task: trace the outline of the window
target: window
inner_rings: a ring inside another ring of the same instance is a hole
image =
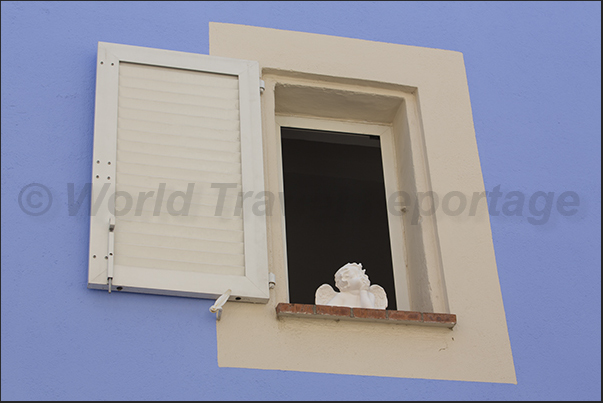
[[[403,213],[403,207],[414,200],[404,199],[403,194],[410,195],[430,191],[426,167],[418,162],[425,158],[425,151],[420,141],[421,127],[413,117],[417,113],[415,97],[408,89],[359,80],[340,83],[328,78],[303,75],[292,77],[278,73],[264,74],[265,84],[274,88],[274,97],[277,131],[284,127],[293,127],[327,131],[363,134],[380,137],[387,208],[387,213],[395,289],[395,307],[399,310],[445,313],[449,312],[437,245],[434,217],[426,215],[420,219],[411,213]],[[330,268],[331,278],[328,283],[333,284],[332,274],[347,261]],[[373,283],[380,284],[371,274],[371,268],[366,265],[367,273]],[[281,161],[283,157],[279,154],[275,170],[282,171]],[[299,302],[287,296],[283,302]],[[279,192],[287,191],[280,182]],[[276,138],[271,140],[280,143],[280,138]],[[286,217],[281,225],[286,226]],[[291,261],[287,255],[287,264]]]
[[[349,262],[362,262],[370,275],[372,282],[381,285],[386,291],[390,309],[396,309],[396,303],[386,198],[380,140],[378,136],[334,132],[314,131],[305,129],[281,127],[285,197],[286,232],[290,302],[314,304],[314,292],[321,284],[333,282],[333,269]]]
[[[216,298],[231,288],[231,300],[265,302],[269,299],[265,219],[251,213],[251,206],[244,204],[242,214],[234,214],[238,192],[263,191],[263,169],[259,95],[260,97],[258,63],[192,54],[105,43],[99,43],[98,52],[96,101],[89,272],[88,288],[210,298]],[[230,207],[225,214],[215,215],[218,208]],[[95,204],[99,201],[105,205],[96,211]]]
[[[282,159],[289,296],[289,302],[296,303],[314,304],[314,293],[319,286],[325,283],[333,285],[333,277],[336,270],[348,262],[362,262],[372,283],[381,285],[386,290],[390,309],[409,310],[409,304],[405,256],[401,215],[388,214],[388,195],[397,191],[397,176],[394,169],[392,130],[390,126],[346,123],[346,127],[355,132],[347,133],[320,130],[319,128],[332,126],[337,121],[279,116],[277,120],[281,133]]]

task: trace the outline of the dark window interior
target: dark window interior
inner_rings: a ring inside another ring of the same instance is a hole
[[[283,127],[281,131],[286,225],[287,254],[290,303],[314,304],[314,293],[319,286],[326,283],[334,287],[334,274],[342,266],[350,262],[362,263],[372,284],[379,284],[387,291],[389,305],[387,309],[396,309],[395,293],[380,142],[378,136],[309,130]]]

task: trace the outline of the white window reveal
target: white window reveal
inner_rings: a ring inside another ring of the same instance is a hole
[[[241,203],[240,192],[258,194],[264,190],[260,102],[259,66],[256,62],[106,43],[100,42],[98,49],[90,241],[89,288],[208,298],[216,298],[232,289],[229,299],[254,302],[267,302],[269,295],[265,216],[252,213],[252,203]]]

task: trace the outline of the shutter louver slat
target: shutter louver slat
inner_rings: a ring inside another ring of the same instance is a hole
[[[199,170],[194,171],[186,169],[167,167],[159,167],[150,161],[146,164],[121,162],[121,167],[117,167],[117,172],[127,174],[136,175],[144,177],[163,179],[161,183],[167,183],[166,180],[183,180],[189,183],[205,182],[210,184],[215,183],[235,183],[240,186],[240,175],[216,172],[210,172]],[[215,189],[211,191],[217,193]]]
[[[176,249],[186,247],[184,248],[193,249],[203,252],[225,253],[227,254],[234,253],[244,255],[244,246],[242,242],[235,242],[211,240],[200,238],[179,237],[173,236],[168,239],[166,237],[144,233],[138,233],[131,231],[122,235],[122,242],[129,244],[141,246],[162,247],[167,247]],[[203,241],[201,244],[199,241]]]
[[[196,95],[203,94],[204,97],[231,100],[237,98],[239,90],[216,86],[210,86],[194,84],[171,82],[143,79],[120,76],[120,87],[149,90],[154,91],[185,95]]]
[[[239,113],[238,108],[226,108],[202,106],[191,104],[164,102],[152,100],[138,99],[124,97],[120,97],[119,100],[120,107],[135,110],[163,112],[178,115],[182,115],[196,117],[203,117],[221,119],[232,121],[234,119],[238,119]]]
[[[120,97],[123,98],[137,99],[145,101],[154,101],[166,103],[170,103],[176,105],[197,106],[215,108],[221,108],[225,110],[238,110],[239,106],[239,99],[215,98],[207,96],[200,96],[197,94],[181,94],[169,92],[160,92],[147,89],[132,88],[126,87],[120,87]]]
[[[240,271],[240,267],[229,266],[225,265],[212,265],[196,262],[178,262],[175,265],[173,261],[167,260],[140,258],[136,258],[128,256],[122,256],[121,263],[126,267],[141,267],[155,269],[178,271],[201,272],[207,274],[232,275],[241,276]]]
[[[142,246],[123,242],[116,247],[115,252],[123,257],[139,258],[143,256],[147,259],[152,259],[163,260],[170,262],[202,263],[206,265],[228,266],[232,266],[237,268],[244,265],[244,255],[240,255],[225,253],[215,253],[173,248]],[[164,265],[166,269],[173,269],[175,266],[168,264]],[[237,270],[229,274],[241,275]]]
[[[194,152],[190,153],[188,158],[183,156],[182,157],[166,156],[160,148],[156,150],[161,152],[155,152],[149,147],[139,146],[137,151],[133,151],[123,150],[123,143],[118,140],[118,160],[127,161],[132,164],[148,165],[151,158],[154,166],[178,169],[182,170],[201,171],[209,173],[223,173],[236,174],[240,172],[241,167],[239,162],[232,162],[220,161],[216,159],[219,155],[209,158],[208,153],[198,149]],[[234,153],[229,156],[231,161],[238,159],[240,162],[240,156]]]
[[[147,193],[151,189],[157,190],[161,183],[165,183],[164,178],[157,178],[146,175],[141,175],[125,174],[121,173],[120,182],[124,185],[128,185],[133,191],[137,192],[135,197],[138,197],[140,192]],[[191,206],[200,206],[211,207],[215,213],[219,197],[211,187],[211,183],[199,181],[195,185]],[[242,189],[239,187],[232,189],[224,198],[224,210],[232,210],[238,198],[238,192]],[[190,182],[183,180],[173,180],[171,183],[173,189],[185,189]],[[144,206],[149,206],[151,202],[144,202]]]
[[[153,111],[132,109],[121,107],[119,109],[119,117],[124,119],[141,120],[146,122],[173,125],[191,126],[195,128],[215,129],[216,130],[234,131],[238,130],[238,119],[234,120],[218,119],[206,117],[199,117],[166,113]]]
[[[118,142],[121,151],[148,154],[155,154],[164,157],[175,157],[189,159],[197,159],[203,156],[207,161],[226,162],[230,162],[236,164],[240,167],[240,153],[237,151],[224,151],[210,150],[199,147],[191,147],[163,145],[141,141],[135,141],[120,139]]]
[[[160,134],[141,131],[122,129],[120,133],[121,141],[129,141],[164,146],[183,146],[188,149],[191,148],[198,148],[209,151],[240,152],[240,143],[235,141],[211,140],[203,138],[186,136],[182,135]]]
[[[128,221],[127,219],[122,217],[120,224],[123,229],[120,234],[135,233],[140,233],[152,235],[162,236],[166,238],[177,237],[182,237],[198,239],[201,244],[206,239],[210,239],[214,241],[229,242],[234,244],[243,243],[243,231],[218,230],[214,228],[207,228],[199,226],[166,226],[162,223]],[[233,245],[233,250],[235,249],[237,245]]]
[[[187,126],[180,124],[168,124],[157,122],[152,122],[144,120],[128,119],[119,118],[118,129],[127,129],[145,132],[158,134],[191,137],[213,140],[231,142],[236,142],[239,137],[239,130],[223,130],[192,126]]]
[[[220,88],[238,90],[238,82],[237,78],[230,75],[216,74],[204,75],[206,74],[200,74],[196,71],[183,69],[164,69],[153,66],[131,63],[122,63],[120,66],[120,77],[126,78],[130,77],[138,79],[145,79],[176,83],[182,83],[186,85],[203,85]]]

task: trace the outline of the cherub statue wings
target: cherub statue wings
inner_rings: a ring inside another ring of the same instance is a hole
[[[351,307],[357,307],[379,309],[386,309],[388,304],[386,292],[381,286],[375,284],[370,286],[367,293],[374,295],[374,302],[372,307],[357,305]],[[334,290],[333,287],[328,284],[323,284],[316,290],[315,297],[315,305],[338,305],[330,303],[339,293]]]
[[[335,276],[336,285],[340,292],[336,292],[330,285],[326,284],[321,285],[315,292],[315,303],[318,305],[329,305],[381,309],[386,309],[388,304],[386,292],[380,285],[370,285],[370,281],[362,268],[362,264],[352,263],[348,263],[338,270]]]

